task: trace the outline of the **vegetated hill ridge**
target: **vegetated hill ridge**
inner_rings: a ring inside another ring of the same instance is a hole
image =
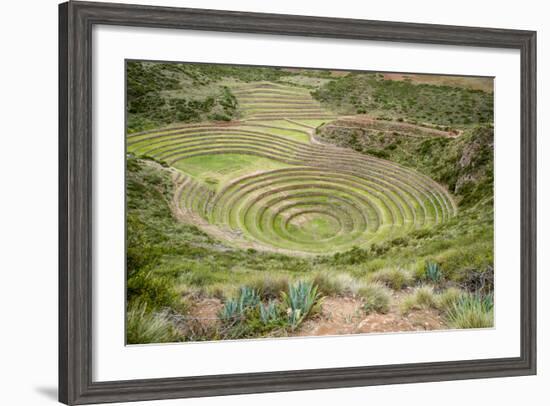
[[[493,123],[493,94],[479,90],[440,85],[418,84],[408,81],[384,80],[383,74],[351,73],[345,76],[332,80],[312,92],[313,96],[323,104],[341,114],[367,114],[396,119],[406,119],[412,122],[424,122],[455,127],[481,123]]]

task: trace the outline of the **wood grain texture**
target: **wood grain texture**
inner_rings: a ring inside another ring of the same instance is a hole
[[[330,388],[525,375],[536,373],[536,64],[536,32],[528,31],[357,20],[268,14],[78,2],[68,2],[59,6],[59,288],[59,401],[68,404],[84,404],[104,402],[144,400]],[[92,219],[91,34],[94,24],[272,34],[465,46],[520,49],[521,55],[521,356],[516,358],[358,367],[178,378],[104,382],[92,382]]]

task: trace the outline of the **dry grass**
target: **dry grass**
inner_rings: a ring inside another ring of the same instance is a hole
[[[363,304],[363,308],[367,314],[372,312],[385,313],[389,312],[391,301],[391,293],[389,289],[381,283],[372,282],[371,283],[367,283],[360,287],[357,294],[362,298]]]
[[[312,279],[312,283],[318,286],[319,291],[322,295],[327,296],[356,295],[361,287],[362,286],[361,282],[345,273],[332,274],[326,271],[322,272],[319,272],[314,275]]]
[[[413,310],[420,310],[432,308],[436,308],[436,296],[434,293],[433,287],[428,285],[418,287],[409,295],[405,297],[401,303],[400,308],[401,313],[406,314]]]
[[[146,304],[136,302],[129,306],[127,314],[126,334],[127,344],[134,344],[161,343],[178,341],[178,336],[171,321],[169,319],[166,313],[149,312]]]
[[[395,290],[399,290],[413,283],[413,277],[409,271],[404,270],[397,268],[385,268],[374,272],[368,275],[368,282],[378,282],[383,284]]]
[[[258,294],[262,300],[266,300],[278,298],[282,292],[286,290],[290,282],[288,277],[284,275],[267,275],[263,276],[258,276],[252,279],[245,284],[255,290]]]

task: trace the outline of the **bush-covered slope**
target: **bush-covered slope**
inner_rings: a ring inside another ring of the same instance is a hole
[[[327,83],[311,94],[329,108],[344,114],[360,114],[365,113],[404,119],[410,121],[425,122],[442,125],[466,125],[482,123],[493,123],[493,94],[477,90],[455,87],[424,84],[415,84],[408,80],[399,81],[389,80],[384,80],[382,74],[351,73]]]
[[[211,80],[204,80],[186,65],[170,64],[157,64],[142,62],[127,62],[127,121],[128,133],[166,125],[175,122],[196,122],[206,120],[229,120],[237,115],[237,101],[228,87],[221,84],[213,84]]]
[[[176,122],[224,121],[239,117],[237,100],[227,85],[235,81],[246,82],[271,80],[275,81],[295,73],[276,68],[204,64],[184,64],[129,61],[126,66],[127,74],[127,91],[128,133],[159,127]]]

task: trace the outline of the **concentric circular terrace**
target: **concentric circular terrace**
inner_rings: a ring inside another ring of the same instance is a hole
[[[240,104],[245,110],[245,121],[222,125],[207,123],[128,135],[128,147],[131,152],[152,156],[178,169],[178,164],[197,157],[235,155],[261,158],[278,163],[277,168],[254,171],[227,178],[220,184],[211,185],[197,177],[185,172],[177,174],[174,206],[179,217],[198,226],[208,233],[234,246],[290,253],[324,254],[345,250],[355,246],[363,246],[404,235],[413,230],[436,225],[456,215],[456,205],[447,191],[428,177],[394,163],[345,149],[316,142],[313,136],[313,120],[330,120],[334,115],[321,109],[304,90],[261,82],[255,86],[247,85],[236,91]]]

